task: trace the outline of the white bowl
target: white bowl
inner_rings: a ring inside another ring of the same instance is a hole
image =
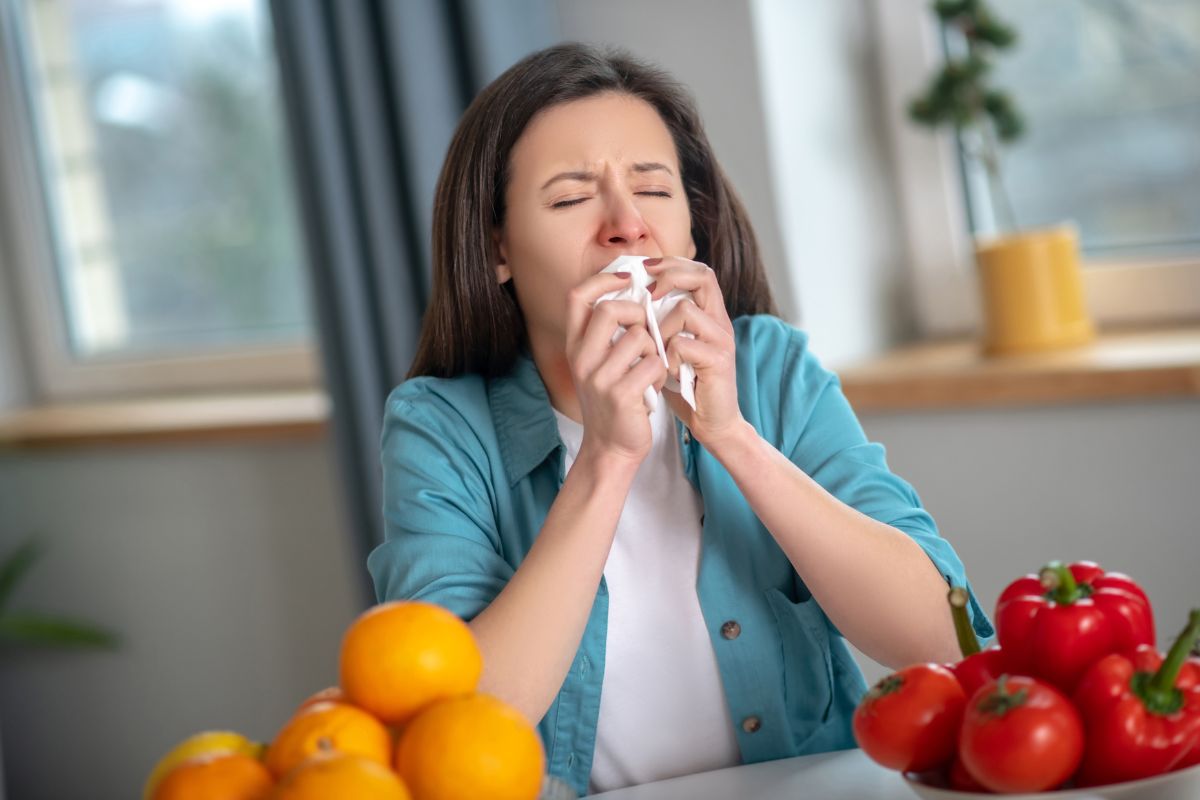
[[[1197,800],[1200,796],[1200,764],[1185,769],[1139,780],[1088,788],[1070,789],[1047,792],[1000,795],[958,791],[924,784],[909,775],[904,776],[907,784],[922,800],[978,800],[985,797],[1002,797],[1006,800]]]

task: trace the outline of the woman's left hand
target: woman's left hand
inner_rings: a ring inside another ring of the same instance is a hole
[[[724,304],[722,292],[713,270],[704,264],[679,257],[663,257],[659,264],[646,263],[646,269],[656,280],[651,299],[656,300],[674,290],[691,292],[694,300],[682,299],[659,325],[669,364],[668,373],[678,380],[680,363],[686,362],[695,369],[695,411],[676,392],[663,392],[671,409],[699,442],[710,447],[726,438],[740,434],[745,428],[737,397],[735,341],[733,327]],[[693,335],[694,339],[678,335],[684,331]]]

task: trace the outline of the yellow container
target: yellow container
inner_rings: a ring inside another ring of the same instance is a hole
[[[1085,305],[1079,257],[1078,234],[1072,226],[1024,232],[977,243],[976,253],[983,307],[984,328],[983,347],[988,355],[1004,355],[1070,347],[1086,344],[1094,339],[1095,330]]]

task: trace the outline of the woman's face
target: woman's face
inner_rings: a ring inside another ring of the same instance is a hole
[[[605,93],[546,109],[533,118],[515,145],[511,155],[505,224],[496,233],[501,262],[494,269],[500,283],[512,279],[533,347],[564,349],[566,338],[566,293],[621,254],[695,257],[696,248],[691,236],[691,219],[672,136],[655,109],[648,102],[625,94]]]

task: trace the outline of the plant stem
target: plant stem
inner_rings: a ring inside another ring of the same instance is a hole
[[[1082,593],[1068,566],[1061,562],[1055,561],[1048,564],[1041,570],[1039,578],[1043,587],[1054,602],[1061,605],[1069,605],[1079,599]]]
[[[1150,690],[1159,693],[1171,692],[1175,687],[1175,682],[1184,662],[1200,634],[1200,609],[1194,609],[1190,612],[1188,624],[1173,645],[1164,661],[1150,683]]]
[[[982,159],[989,178],[989,187],[993,205],[999,212],[1002,222],[1002,228],[1008,232],[1017,232],[1016,216],[1003,179],[1000,164],[999,150],[992,123],[984,118],[980,123],[983,145]]]
[[[969,598],[965,587],[955,586],[949,590],[948,597],[957,638],[963,659],[980,652],[980,644],[971,626],[966,606]]]

